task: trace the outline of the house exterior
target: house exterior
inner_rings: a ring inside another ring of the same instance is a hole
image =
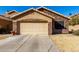
[[[30,10],[24,12],[20,14],[13,16],[12,19],[14,19],[13,24],[13,31],[15,31],[19,34],[27,34],[25,33],[30,34],[52,34],[53,30],[52,31],[53,24],[52,26],[54,18],[49,15],[46,14],[34,9],[30,9]]]
[[[50,35],[55,34],[68,33],[68,26],[69,18],[64,16],[60,14],[50,10],[46,8],[42,7],[42,8],[33,9],[33,8],[20,13],[19,13],[15,11],[10,12],[6,14],[5,13],[5,17],[7,17],[11,19],[9,20],[13,23],[11,23],[12,25],[11,29],[17,33],[18,34],[49,34]]]

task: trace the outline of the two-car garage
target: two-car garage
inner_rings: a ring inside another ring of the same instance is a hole
[[[27,34],[25,33],[30,34],[48,34],[48,23],[20,23],[20,34]]]

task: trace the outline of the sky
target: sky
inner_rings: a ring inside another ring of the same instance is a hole
[[[79,12],[79,6],[43,6],[45,7],[52,10],[53,11],[55,11],[66,16],[70,16],[70,14],[75,15],[73,14],[78,14]],[[17,10],[15,11],[22,12],[29,9],[30,8],[39,8],[41,6],[0,6],[0,15],[4,14],[8,11]]]

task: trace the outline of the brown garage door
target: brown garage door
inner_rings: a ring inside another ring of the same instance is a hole
[[[20,23],[20,34],[48,34],[48,23]]]

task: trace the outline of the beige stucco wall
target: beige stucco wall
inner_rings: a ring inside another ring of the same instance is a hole
[[[14,22],[13,20],[13,31],[16,31],[17,33],[17,22]]]
[[[19,19],[16,20],[26,20],[27,22],[27,19],[33,20],[32,19],[34,20],[35,18],[35,20],[38,19],[44,20],[50,22],[52,22],[52,19],[46,16],[39,14],[41,13],[34,12],[30,14],[23,17]]]

